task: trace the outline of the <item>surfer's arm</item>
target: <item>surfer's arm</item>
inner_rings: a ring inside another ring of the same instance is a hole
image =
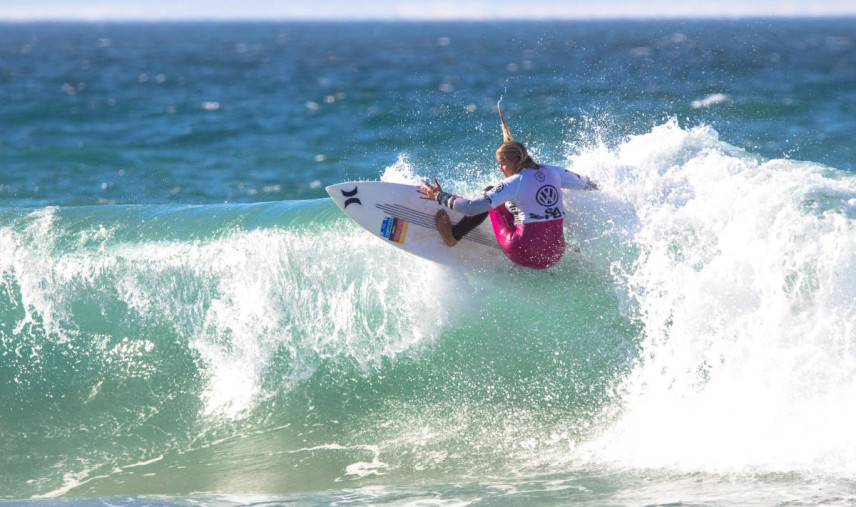
[[[495,206],[489,197],[485,196],[472,200],[460,197],[442,191],[437,198],[437,202],[442,205],[468,216],[474,216],[488,211],[494,208]]]
[[[591,179],[568,170],[562,170],[562,188],[580,190],[597,190],[598,188],[597,184]]]
[[[437,197],[438,203],[468,216],[474,216],[491,210],[509,201],[514,201],[518,199],[520,193],[523,189],[523,181],[520,175],[516,174],[494,185],[487,187],[482,196],[475,199],[467,199],[451,194],[443,193]]]
[[[433,185],[425,180],[422,180],[423,185],[418,186],[417,191],[420,195],[420,199],[435,200],[441,205],[457,211],[465,215],[471,216],[486,212],[495,207],[488,195],[472,200],[466,199],[443,191],[435,177]]]

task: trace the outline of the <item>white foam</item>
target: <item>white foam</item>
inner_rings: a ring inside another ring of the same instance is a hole
[[[386,182],[406,184],[416,185],[420,183],[422,178],[418,176],[416,171],[407,154],[398,154],[396,162],[392,165],[386,168],[382,174],[380,180]]]
[[[617,424],[592,446],[598,459],[645,467],[674,467],[683,470],[742,471],[746,469],[768,471],[805,470],[844,475],[856,473],[856,437],[849,424],[856,416],[856,312],[856,228],[844,202],[820,205],[824,195],[856,195],[856,178],[844,173],[828,179],[821,165],[785,160],[761,161],[719,141],[709,128],[681,129],[674,120],[645,135],[632,138],[615,151],[611,163],[616,170],[605,191],[634,207],[637,219],[623,224],[639,252],[634,262],[619,261],[612,267],[635,315],[645,327],[637,365],[624,387],[626,404]],[[602,153],[596,154],[598,166],[609,166]]]
[[[285,391],[312,375],[324,360],[345,361],[369,372],[386,360],[417,351],[430,341],[449,318],[446,282],[439,266],[396,251],[350,223],[337,229],[235,231],[207,241],[155,241],[129,242],[115,239],[112,231],[101,227],[79,233],[79,240],[62,247],[63,225],[57,223],[57,210],[48,207],[25,218],[27,225],[0,228],[0,271],[20,289],[23,312],[14,332],[21,333],[31,326],[42,326],[52,340],[67,341],[75,338],[75,329],[67,323],[73,318],[75,301],[91,292],[126,305],[135,325],[172,325],[177,340],[184,341],[196,352],[207,386],[202,394],[207,414],[237,419],[267,395],[265,385],[277,392]],[[108,359],[127,363],[127,374],[143,377],[150,375],[146,362],[137,360],[158,344],[133,338],[100,345]],[[275,375],[270,370],[275,363],[279,366]]]
[[[287,389],[311,375],[324,359],[341,359],[357,364],[366,372],[378,366],[383,360],[416,349],[436,332],[437,321],[426,322],[421,317],[427,313],[443,321],[446,311],[442,304],[442,288],[430,280],[431,265],[401,261],[402,255],[363,233],[328,234],[321,238],[310,234],[268,230],[237,233],[211,244],[191,247],[179,257],[180,262],[192,267],[210,298],[209,305],[177,309],[176,321],[188,321],[179,332],[190,335],[192,345],[201,355],[209,377],[205,396],[207,413],[239,417],[265,395],[263,386],[275,357],[289,363],[281,379],[270,379],[278,389]],[[156,306],[143,312],[162,311]],[[136,287],[128,293],[138,294]]]

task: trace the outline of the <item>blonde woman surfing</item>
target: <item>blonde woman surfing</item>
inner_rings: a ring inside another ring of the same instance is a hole
[[[496,238],[505,255],[515,264],[534,269],[545,269],[560,261],[565,249],[563,228],[564,206],[560,189],[593,190],[598,186],[590,179],[559,167],[535,163],[522,143],[514,140],[499,109],[504,141],[496,151],[496,158],[505,179],[487,188],[481,197],[471,200],[444,192],[435,177],[432,183],[423,180],[417,190],[423,199],[435,200],[442,205],[466,215],[461,221],[453,225],[447,212],[441,209],[436,216],[437,227],[446,245],[453,247],[463,237],[490,216]]]

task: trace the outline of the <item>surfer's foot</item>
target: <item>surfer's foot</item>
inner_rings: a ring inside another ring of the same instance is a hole
[[[447,246],[452,247],[456,245],[458,241],[453,235],[451,220],[448,214],[444,209],[437,212],[435,219],[436,225],[441,236],[444,242]]]

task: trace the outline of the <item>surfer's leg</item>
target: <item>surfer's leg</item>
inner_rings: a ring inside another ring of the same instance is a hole
[[[464,216],[459,222],[453,226],[452,231],[453,235],[456,240],[459,240],[483,223],[488,216],[488,212],[472,216]],[[493,186],[488,186],[483,191],[483,195],[486,195],[489,191],[493,189]]]
[[[565,250],[565,243],[562,219],[543,222],[536,222],[518,226],[521,239],[518,243],[519,247],[516,252],[517,261],[512,260],[521,265],[535,269],[545,269],[557,263],[562,257]]]
[[[472,216],[465,216],[456,224],[452,228],[452,234],[455,239],[459,240],[480,225],[488,217],[488,212]]]
[[[452,247],[456,245],[459,239],[453,236],[453,229],[449,215],[445,210],[441,209],[437,213],[435,217],[435,222],[442,239],[447,246]]]
[[[495,235],[501,247],[505,250],[511,247],[517,236],[517,229],[514,224],[514,218],[510,211],[503,204],[487,212],[489,213]]]
[[[479,226],[488,216],[488,212],[473,216],[465,216],[456,224],[452,225],[451,220],[445,210],[441,210],[437,214],[435,218],[438,229],[444,242],[448,246],[453,246],[467,234]],[[488,186],[483,191],[485,194],[494,187]]]
[[[465,216],[456,224],[452,225],[451,220],[448,214],[445,210],[439,210],[435,217],[435,221],[438,229],[446,245],[452,247],[467,234],[479,226],[488,217],[488,212],[472,216]],[[488,186],[483,191],[484,195],[494,187],[494,186]]]

